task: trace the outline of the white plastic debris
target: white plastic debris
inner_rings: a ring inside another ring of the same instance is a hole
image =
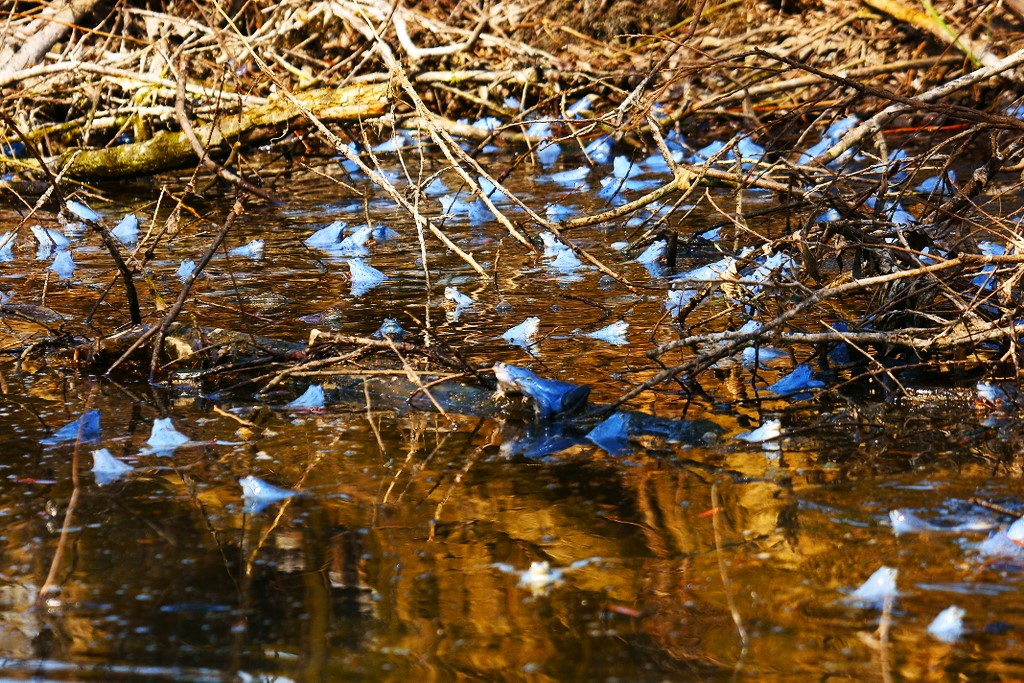
[[[761,426],[754,430],[737,434],[734,438],[750,443],[763,443],[778,440],[782,435],[781,421],[778,419],[772,419],[764,422]]]
[[[255,260],[261,259],[264,255],[265,241],[262,239],[255,239],[246,244],[229,250],[229,255],[247,258]]]
[[[125,215],[111,231],[111,234],[123,244],[128,245],[134,244],[138,241],[139,229],[139,221],[133,212]]]
[[[250,475],[238,480],[243,492],[244,510],[245,514],[256,514],[268,506],[276,502],[295,496],[295,491],[280,488],[272,485],[254,476]]]
[[[960,639],[964,632],[963,619],[965,615],[965,610],[952,604],[937,615],[927,628],[927,632],[936,639],[945,643],[953,643]]]
[[[896,583],[898,575],[898,570],[883,565],[877,570],[858,588],[849,595],[850,601],[866,607],[879,607],[887,600],[894,599],[897,595]]]
[[[52,263],[48,268],[57,275],[60,279],[70,279],[76,269],[76,265],[69,250],[62,250],[57,252]]]
[[[584,336],[618,346],[623,346],[628,344],[627,334],[629,326],[628,322],[620,320],[600,329],[586,334]]]
[[[512,345],[527,348],[532,346],[539,329],[540,317],[530,317],[523,322],[509,329],[501,335],[502,339]]]
[[[292,410],[313,410],[323,408],[325,404],[325,394],[323,388],[318,385],[310,385],[304,393],[300,396],[286,405],[286,408]]]
[[[112,455],[109,450],[105,448],[101,448],[92,452],[93,458],[93,464],[92,471],[96,479],[97,485],[104,486],[115,481],[134,469],[133,467],[121,461]]]
[[[180,446],[188,442],[189,438],[174,428],[171,418],[155,418],[150,437],[147,441],[148,445],[153,452],[163,455],[168,455]]]

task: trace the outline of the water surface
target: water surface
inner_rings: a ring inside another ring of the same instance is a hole
[[[580,438],[562,443],[520,418],[425,411],[362,395],[315,412],[290,412],[280,407],[300,392],[294,384],[272,398],[150,385],[127,373],[107,380],[74,368],[4,355],[0,409],[0,550],[5,556],[0,621],[4,676],[60,680],[341,680],[478,679],[591,680],[783,679],[838,676],[860,680],[893,678],[1021,677],[1021,560],[979,557],[974,547],[988,532],[940,532],[893,536],[888,510],[907,507],[942,526],[973,518],[1006,525],[1020,512],[1020,425],[1014,412],[976,409],[970,377],[961,388],[916,386],[901,400],[858,385],[815,400],[780,399],[763,390],[810,355],[810,349],[791,349],[792,355],[753,377],[738,361],[705,374],[700,396],[669,385],[638,399],[631,408],[672,420],[710,419],[724,431],[715,441],[680,442],[642,435],[614,454]],[[228,246],[266,239],[263,259],[216,256],[188,310],[200,323],[301,342],[314,325],[299,319],[337,306],[340,332],[367,336],[392,315],[420,342],[424,330],[480,367],[501,360],[530,367],[543,376],[593,385],[592,401],[607,402],[659,369],[644,353],[680,333],[662,314],[667,281],[607,245],[635,234],[625,221],[571,236],[636,287],[633,292],[589,267],[568,278],[519,245],[500,226],[453,217],[443,222],[447,233],[497,275],[485,280],[427,237],[428,287],[414,226],[387,201],[363,201],[319,174],[301,170],[288,180],[285,207],[256,207],[241,218]],[[47,276],[26,231],[11,262],[0,263],[0,287],[18,304],[45,305],[66,316],[71,334],[114,274],[96,236],[83,236],[72,251],[79,267],[69,284]],[[373,244],[366,260],[389,277],[370,293],[351,297],[346,259],[301,244],[313,231],[339,219],[361,226],[367,217],[398,230],[400,238]],[[177,296],[176,268],[183,258],[198,259],[230,202],[213,190],[172,241],[159,244],[145,272],[166,302]],[[899,569],[898,596],[887,615],[844,599],[882,564]],[[509,185],[540,207],[556,202],[593,212],[602,199],[518,176]],[[250,474],[303,494],[248,515],[237,480]],[[155,189],[115,188],[92,206],[116,218],[129,209],[151,218]],[[102,435],[90,443],[40,441],[90,408],[102,411]],[[951,645],[925,633],[931,618],[953,603],[966,609],[966,635]],[[168,417],[192,440],[169,455],[146,453],[146,441],[157,417]],[[137,470],[102,487],[91,472],[92,451],[102,446]],[[542,340],[532,354],[503,342],[501,333],[531,316],[540,316]],[[777,449],[731,438],[772,418],[781,418],[786,437]],[[630,322],[629,346],[615,346],[580,336],[620,319]],[[100,330],[124,322],[123,300],[116,285],[94,316]],[[454,285],[478,301],[455,320],[443,305],[443,288]],[[38,327],[8,319],[3,348],[21,350]],[[727,312],[708,329],[736,328],[746,320],[723,302],[710,305]],[[696,234],[722,219],[699,211],[685,220]],[[714,252],[688,254],[680,270],[715,261]],[[154,297],[140,280],[146,314],[153,314]],[[542,561],[551,568],[531,581],[525,572]],[[12,227],[19,218],[9,206],[3,220]],[[783,229],[766,221],[763,235]]]

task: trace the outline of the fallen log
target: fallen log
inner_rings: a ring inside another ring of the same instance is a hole
[[[56,157],[48,159],[47,163],[64,177],[85,181],[107,180],[145,175],[186,167],[196,163],[198,158],[186,135],[180,131],[161,131],[146,141],[107,148],[71,148]],[[273,97],[269,103],[224,116],[211,124],[195,126],[196,135],[209,152],[223,151],[228,145],[248,134],[254,135],[257,141],[280,135],[279,126],[301,117],[299,109],[285,97]],[[339,88],[325,88],[296,93],[295,97],[322,120],[335,121],[355,121],[381,115],[389,100],[387,84],[365,83]],[[24,160],[20,163],[31,170],[33,162]]]

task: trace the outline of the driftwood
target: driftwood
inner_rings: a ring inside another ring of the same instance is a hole
[[[83,180],[101,180],[140,176],[185,167],[196,163],[197,156],[186,135],[178,131],[161,131],[147,141],[101,149],[70,149],[47,162],[65,177]],[[279,135],[279,126],[299,117],[301,112],[286,98],[272,98],[270,103],[227,115],[210,124],[195,127],[196,135],[210,153],[223,148],[248,133],[264,140]],[[295,97],[323,121],[354,121],[380,116],[388,102],[388,84],[357,84],[341,88],[324,88],[297,93]]]

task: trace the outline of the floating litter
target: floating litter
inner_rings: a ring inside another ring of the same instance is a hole
[[[325,394],[323,388],[318,385],[310,385],[304,393],[300,396],[286,405],[285,408],[292,410],[316,410],[324,407],[325,403]]]
[[[93,464],[92,471],[96,479],[98,485],[103,486],[115,481],[134,469],[133,467],[121,461],[112,455],[108,449],[103,448],[92,452],[93,458]]]

